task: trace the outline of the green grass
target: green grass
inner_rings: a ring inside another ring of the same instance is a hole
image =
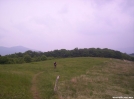
[[[129,61],[125,62],[121,60],[118,60],[106,58],[95,58],[85,57],[81,57],[79,58],[69,58],[55,59],[39,62],[27,63],[23,64],[1,65],[0,66],[0,99],[33,99],[33,96],[31,91],[32,83],[32,79],[34,75],[40,72],[44,72],[37,77],[37,89],[41,99],[112,99],[112,96],[129,96],[134,97],[134,71],[133,73],[134,67],[134,63]],[[56,78],[60,74],[60,78],[58,84],[58,91],[56,92],[53,91]],[[56,60],[57,64],[57,68],[55,69],[54,70],[53,64]]]

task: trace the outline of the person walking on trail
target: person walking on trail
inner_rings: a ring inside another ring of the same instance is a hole
[[[54,64],[54,68],[56,68],[57,63],[55,61]]]

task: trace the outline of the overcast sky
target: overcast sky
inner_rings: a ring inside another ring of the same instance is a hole
[[[0,0],[0,46],[10,47],[15,46],[22,46],[37,50],[43,51],[48,51],[58,49],[73,49],[77,47],[80,48],[92,48],[90,47],[99,48],[107,48],[117,50],[128,53],[134,53],[134,0]]]

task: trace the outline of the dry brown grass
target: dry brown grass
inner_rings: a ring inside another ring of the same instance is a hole
[[[110,59],[110,61],[109,62],[105,61],[105,65],[95,66],[94,66],[89,70],[86,71],[85,74],[76,77],[72,77],[70,80],[62,82],[59,85],[59,92],[58,92],[60,99],[112,99],[113,96],[129,96],[134,97],[134,71],[133,73],[134,67],[134,62],[120,60]]]

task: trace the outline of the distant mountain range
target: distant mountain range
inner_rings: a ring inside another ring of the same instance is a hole
[[[130,56],[134,57],[134,53],[128,55],[130,55]]]
[[[22,53],[28,50],[32,50],[30,49],[22,46],[18,46],[10,47],[11,48],[0,46],[0,55],[4,56],[5,55],[12,54],[20,52],[22,52]]]

